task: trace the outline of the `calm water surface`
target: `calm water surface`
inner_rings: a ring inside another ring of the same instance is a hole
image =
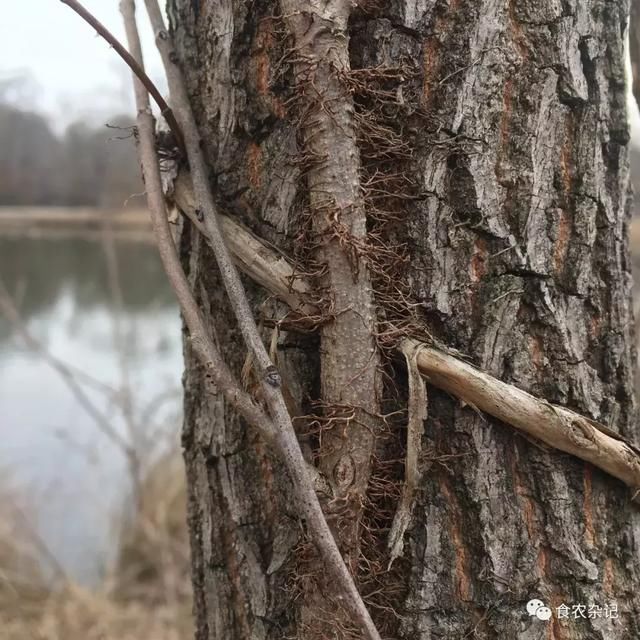
[[[54,239],[0,238],[0,275],[18,308],[27,331],[43,345],[47,352],[74,370],[74,378],[112,429],[143,452],[156,451],[177,438],[180,421],[180,378],[182,370],[180,319],[155,251],[149,243],[121,241],[104,234],[93,239],[64,237]],[[7,319],[0,315],[0,479],[8,475],[24,489],[21,503],[27,520],[70,575],[88,584],[99,580],[113,556],[118,520],[132,492],[123,450],[104,434],[62,378],[39,354],[26,347],[23,339]]]

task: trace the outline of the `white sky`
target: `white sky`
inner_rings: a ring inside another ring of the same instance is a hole
[[[78,117],[85,116],[95,119],[121,112],[134,112],[130,77],[127,68],[115,52],[74,12],[59,0],[3,0],[0,24],[0,80],[24,76],[29,79],[19,87],[20,97],[31,102],[34,109],[44,111],[53,116],[57,126],[61,127]],[[139,1],[137,14],[143,45],[147,72],[164,93],[165,87],[161,66],[143,5]],[[82,0],[82,4],[107,26],[121,41],[125,42],[118,0]]]
[[[21,84],[19,98],[22,105],[30,104],[32,108],[51,114],[55,128],[60,129],[73,120],[81,117],[97,120],[122,112],[134,113],[130,78],[127,68],[114,51],[78,16],[59,0],[1,0],[2,4],[2,18],[0,24],[0,80],[16,77],[25,77],[29,80]],[[147,72],[164,94],[166,88],[160,62],[146,18],[143,3],[138,2],[138,21],[142,37]],[[121,40],[125,42],[118,0],[83,0],[83,4]],[[634,102],[630,99],[630,117],[633,141],[640,141],[640,118]]]

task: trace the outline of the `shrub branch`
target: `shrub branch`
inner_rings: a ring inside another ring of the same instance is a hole
[[[281,392],[281,381],[261,339],[239,277],[223,238],[208,180],[206,164],[200,146],[200,139],[180,70],[175,64],[172,46],[157,2],[147,0],[146,5],[165,68],[178,120],[184,134],[185,146],[191,170],[196,200],[205,217],[203,223],[220,270],[223,282],[246,344],[260,370],[263,393],[269,409],[270,417],[241,389],[209,336],[179,261],[169,229],[154,135],[154,121],[149,109],[148,95],[144,86],[134,77],[138,118],[140,155],[156,239],[167,274],[179,300],[196,351],[214,381],[226,398],[251,423],[258,428],[285,464],[297,495],[297,508],[306,522],[310,535],[322,557],[327,571],[333,576],[337,592],[369,640],[381,639],[341,556],[321,509]],[[135,58],[141,61],[141,52],[135,19],[135,0],[122,0],[121,6],[126,25],[128,39]]]

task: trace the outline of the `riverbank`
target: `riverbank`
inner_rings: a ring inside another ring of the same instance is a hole
[[[149,216],[144,208],[121,209],[115,210],[78,207],[14,207],[0,206],[0,234],[5,236],[14,235],[30,237],[70,237],[75,236],[88,237],[101,234],[108,228],[118,237],[122,237],[128,240],[151,241],[152,237]]]

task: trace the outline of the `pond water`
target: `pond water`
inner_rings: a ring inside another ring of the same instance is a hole
[[[28,345],[18,325],[0,314],[0,482],[9,481],[20,488],[20,507],[29,526],[69,575],[86,584],[96,583],[112,560],[118,523],[131,495],[131,477],[120,439],[135,446],[145,460],[177,440],[181,418],[180,379],[182,371],[181,331],[178,312],[152,244],[115,238],[110,231],[92,237],[0,238],[0,276],[12,304],[18,309],[22,326],[43,348],[39,351]],[[52,358],[72,373],[71,382],[50,363]],[[73,387],[77,386],[91,406],[87,408]]]

